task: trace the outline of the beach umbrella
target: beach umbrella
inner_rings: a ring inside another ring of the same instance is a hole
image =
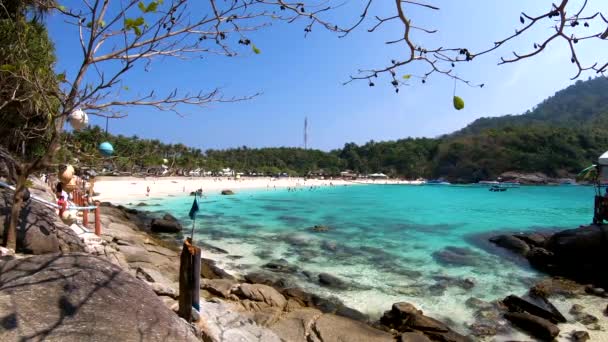
[[[576,178],[580,180],[587,180],[592,179],[597,177],[598,169],[597,170],[597,165],[593,164],[594,165],[589,166],[578,173]]]
[[[103,156],[108,157],[112,155],[114,151],[112,144],[110,142],[106,141],[107,142],[102,142],[99,146],[99,151]]]
[[[72,127],[76,130],[80,130],[88,125],[88,115],[83,111],[79,109],[78,109],[74,111],[68,116],[68,119]]]

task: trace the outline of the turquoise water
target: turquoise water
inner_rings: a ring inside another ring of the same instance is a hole
[[[470,297],[491,300],[526,291],[533,279],[540,276],[525,265],[486,251],[476,244],[478,234],[497,231],[523,231],[550,228],[573,228],[590,222],[592,215],[593,188],[577,186],[534,187],[524,186],[497,193],[488,191],[486,187],[464,186],[364,185],[316,188],[312,191],[307,188],[294,192],[283,190],[263,190],[238,192],[235,196],[209,196],[200,202],[201,210],[197,216],[195,238],[228,250],[232,257],[213,255],[224,266],[241,273],[258,270],[269,260],[284,259],[299,268],[299,272],[281,275],[309,290],[339,297],[348,305],[376,317],[397,301],[411,301],[428,313],[443,318],[449,318],[457,324],[471,323],[472,317],[464,303]],[[155,202],[162,204],[155,209],[160,212],[168,211],[184,221],[186,228],[192,224],[187,216],[193,197],[172,197]],[[472,265],[452,265],[441,261],[433,255],[451,246],[466,248],[472,255]],[[329,272],[350,283],[349,290],[333,290],[318,285],[316,275],[320,272]],[[329,226],[328,232],[314,232],[309,228],[315,225]],[[460,285],[463,279],[473,280],[474,287]]]

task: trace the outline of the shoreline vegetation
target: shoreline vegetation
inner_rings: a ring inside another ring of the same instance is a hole
[[[289,269],[290,265],[276,265],[275,269],[265,273],[232,274],[223,269],[212,259],[204,258],[201,277],[201,298],[205,299],[196,323],[190,327],[172,312],[176,310],[179,241],[182,234],[156,234],[151,232],[152,221],[158,215],[105,202],[101,207],[102,239],[85,239],[71,227],[52,221],[24,242],[31,248],[30,253],[43,255],[32,257],[24,254],[6,255],[0,263],[0,306],[14,309],[15,321],[30,328],[20,331],[11,328],[0,333],[0,337],[10,340],[18,334],[38,335],[42,332],[50,339],[61,336],[64,341],[78,322],[95,319],[97,310],[113,312],[116,317],[104,316],[104,324],[86,326],[84,334],[110,336],[109,330],[116,328],[117,338],[129,339],[137,329],[146,340],[161,340],[158,335],[174,336],[173,340],[191,340],[218,341],[242,338],[251,341],[397,341],[456,341],[516,339],[532,336],[542,339],[558,336],[560,340],[584,341],[588,335],[592,340],[605,338],[606,292],[598,286],[587,286],[568,279],[550,276],[533,286],[528,295],[518,294],[488,302],[473,297],[461,304],[475,310],[475,322],[471,322],[466,331],[453,330],[449,321],[441,322],[426,315],[415,307],[416,303],[396,303],[377,320],[346,306],[337,298],[326,298],[307,292],[285,280],[283,270]],[[547,263],[558,269],[555,246],[551,247],[551,236],[531,236],[500,239],[499,244],[535,260],[536,265]],[[22,315],[20,307],[30,305],[30,292],[44,293],[44,302],[59,303],[59,311],[33,305],[42,316]],[[30,201],[28,205],[28,235],[38,227],[40,217],[54,218],[53,211]],[[105,185],[105,199],[123,199],[125,188],[123,179]],[[189,189],[171,179],[164,179],[154,191],[170,193]],[[202,242],[203,256],[214,255],[224,258],[236,257],[216,247]],[[134,184],[133,199],[146,197],[144,184]],[[139,319],[153,314],[160,323],[143,327]],[[52,191],[41,184],[35,184],[36,194],[44,194],[52,200]],[[339,280],[329,274],[318,277],[320,282],[339,285]],[[129,296],[146,305],[123,306],[123,296]],[[227,187],[225,182],[217,182],[217,192]],[[170,215],[162,216],[165,221],[177,220]],[[33,317],[38,317],[36,325],[28,325]],[[19,303],[19,308],[9,303],[7,298]],[[130,321],[131,331],[123,331]],[[6,198],[10,191],[1,189]],[[117,289],[125,287],[124,291],[117,294]],[[83,275],[91,272],[93,279]],[[70,290],[77,285],[78,291]],[[337,183],[333,186],[349,185]]]

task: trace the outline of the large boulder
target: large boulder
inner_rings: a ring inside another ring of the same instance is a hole
[[[324,314],[315,321],[312,330],[318,339],[312,338],[313,341],[326,342],[340,342],[344,341],[355,342],[391,342],[395,340],[392,335],[386,332],[373,328],[366,324],[331,314]]]
[[[17,228],[17,249],[22,252],[32,254],[40,254],[60,252],[79,252],[84,251],[84,245],[73,230],[62,222],[54,210],[39,202],[30,200],[25,203],[20,216]],[[9,225],[13,192],[7,189],[0,188],[0,238],[3,238],[5,227]]]
[[[210,259],[205,258],[201,258],[201,277],[208,279],[230,279],[234,280],[236,278],[221,268],[217,266],[215,261]]]
[[[182,231],[182,226],[177,220],[157,219],[153,219],[150,224],[151,231],[157,233],[178,233]]]
[[[558,267],[554,267],[556,272],[562,273],[583,283],[589,282],[604,287],[608,287],[608,272],[605,272],[605,264],[608,248],[608,226],[603,226],[591,225],[579,228],[561,231],[551,236],[547,244],[547,249],[553,254],[552,262]]]
[[[14,260],[0,264],[0,310],[2,322],[6,322],[0,330],[0,340],[5,341],[28,340],[69,341],[80,341],[87,339],[114,341],[198,341],[188,325],[170,310],[163,303],[146,284],[104,259],[86,254],[74,253],[70,254],[50,254]]]

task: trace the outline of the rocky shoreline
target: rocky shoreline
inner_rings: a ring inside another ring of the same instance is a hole
[[[489,302],[472,297],[463,304],[475,311],[475,321],[468,326],[468,337],[452,330],[449,325],[427,316],[410,303],[396,303],[377,320],[346,306],[338,298],[324,298],[303,290],[283,277],[293,266],[279,260],[266,265],[265,271],[236,276],[225,271],[210,259],[203,259],[201,286],[202,307],[195,324],[190,325],[176,316],[180,241],[178,222],[170,216],[152,217],[145,211],[104,203],[101,210],[102,235],[98,242],[82,241],[70,227],[52,218],[52,210],[30,201],[21,246],[25,252],[43,255],[33,257],[23,254],[3,256],[0,266],[0,306],[8,313],[8,327],[0,331],[0,340],[13,340],[24,335],[16,327],[24,325],[27,336],[43,336],[70,341],[80,340],[78,328],[91,336],[103,334],[125,341],[143,335],[146,340],[163,340],[162,336],[172,336],[171,340],[229,341],[233,340],[256,341],[468,341],[510,339],[514,333],[522,338],[529,336],[542,340],[550,340],[556,337],[562,340],[585,341],[605,329],[606,291],[606,280],[601,261],[607,250],[604,227],[592,226],[551,234],[518,234],[493,237],[492,242],[526,258],[537,268],[554,275],[532,286],[528,295]],[[458,250],[445,250],[433,256],[445,262],[466,262],[475,257]],[[560,298],[581,299],[595,298],[604,304],[571,304],[557,308],[553,301]],[[351,286],[330,274],[319,274],[316,281],[330,287]],[[219,248],[203,243],[197,243],[205,251],[236,258]],[[35,299],[46,306],[30,305],[30,293],[43,293]],[[446,286],[470,287],[467,281],[454,283],[448,278]],[[90,325],[86,322],[99,321],[97,310],[107,312],[100,324]],[[0,191],[7,207],[8,192]],[[173,233],[159,234],[154,232],[165,231],[166,226]],[[558,276],[576,279],[579,283]]]

